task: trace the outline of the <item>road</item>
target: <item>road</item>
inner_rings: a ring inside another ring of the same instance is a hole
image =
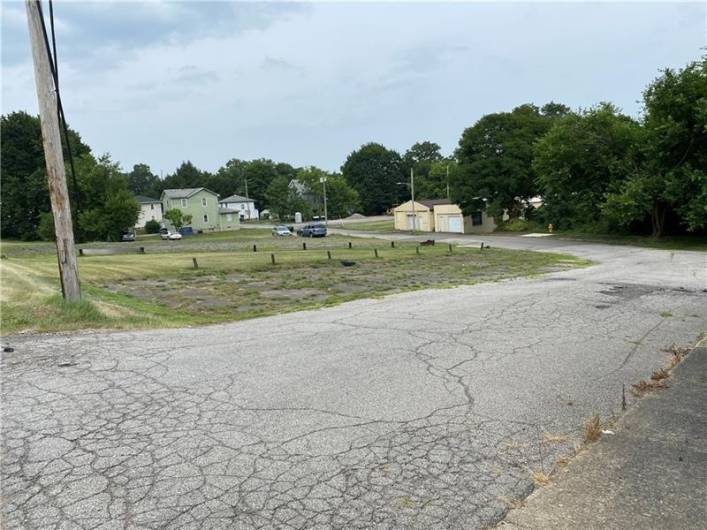
[[[422,291],[348,303],[335,307],[203,328],[126,332],[94,332],[6,338],[4,343],[16,349],[2,358],[2,528],[432,528],[468,529],[489,525],[502,517],[510,501],[532,490],[532,471],[550,471],[556,458],[580,440],[583,421],[596,412],[605,418],[620,412],[622,391],[667,361],[666,346],[694,342],[707,327],[707,254],[563,242],[545,238],[483,236],[492,247],[559,250],[596,261],[592,267],[539,277],[450,289]],[[460,243],[475,244],[480,238],[459,236]]]

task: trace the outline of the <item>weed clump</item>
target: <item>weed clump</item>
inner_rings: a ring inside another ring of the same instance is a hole
[[[600,416],[596,414],[585,422],[584,427],[584,437],[585,443],[591,443],[597,441],[601,437],[602,431],[602,426]]]

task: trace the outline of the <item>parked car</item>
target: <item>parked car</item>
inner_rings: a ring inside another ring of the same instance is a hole
[[[327,234],[327,228],[322,224],[315,223],[313,224],[308,224],[299,229],[297,233],[303,237],[325,237]]]
[[[126,242],[134,242],[136,239],[136,235],[134,231],[132,231],[128,230],[123,232],[121,237],[121,241]]]
[[[276,225],[272,230],[272,235],[274,236],[281,237],[292,236],[293,234],[291,230],[286,226],[282,225]]]
[[[193,227],[189,226],[184,226],[180,228],[178,232],[183,236],[190,236],[194,235]]]
[[[170,232],[168,229],[164,228],[160,230],[160,235],[161,239],[166,240],[178,240],[182,239],[182,235],[178,232]]]

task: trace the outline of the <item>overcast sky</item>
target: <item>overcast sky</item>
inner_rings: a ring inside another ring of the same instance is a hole
[[[187,158],[203,169],[214,170],[232,158],[265,158],[338,170],[348,154],[362,144],[373,140],[402,152],[415,141],[430,140],[439,143],[446,155],[454,150],[462,131],[486,113],[509,110],[522,103],[562,102],[574,108],[590,106],[602,100],[612,101],[629,114],[639,116],[641,91],[664,67],[679,67],[701,56],[707,41],[706,3],[587,4],[573,3],[448,3],[320,3],[298,4],[270,3],[56,2],[55,8],[62,94],[68,122],[97,153],[108,152],[127,169],[139,161],[167,174]],[[23,3],[2,1],[2,113],[23,109],[36,114],[37,106]]]

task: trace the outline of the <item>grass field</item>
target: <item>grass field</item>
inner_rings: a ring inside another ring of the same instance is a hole
[[[618,245],[625,245],[668,250],[676,250],[707,251],[707,236],[703,235],[666,236],[659,238],[655,238],[651,236],[611,234],[593,234],[569,232],[557,232],[558,238]]]
[[[79,257],[79,264],[84,300],[77,304],[66,304],[60,299],[53,243],[2,242],[0,305],[2,312],[2,334],[9,334],[25,331],[53,331],[92,328],[140,328],[197,325],[238,320],[259,316],[336,304],[346,301],[423,288],[444,287],[529,275],[584,265],[584,261],[556,254],[519,252],[499,249],[483,250],[455,246],[451,253],[445,244],[417,249],[414,243],[397,243],[393,249],[388,241],[331,236],[324,239],[273,238],[268,230],[247,230],[210,234],[172,242],[146,237],[135,243],[98,243],[79,246],[86,249],[111,248],[132,253]],[[355,265],[344,267],[341,260],[355,261]],[[139,246],[145,247],[145,254],[136,253]],[[195,257],[199,266],[196,270],[192,264]]]
[[[393,218],[389,219],[379,220],[374,221],[348,222],[344,222],[341,226],[336,222],[331,222],[330,225],[333,228],[342,228],[348,230],[369,231],[385,233],[395,232],[394,223]]]

